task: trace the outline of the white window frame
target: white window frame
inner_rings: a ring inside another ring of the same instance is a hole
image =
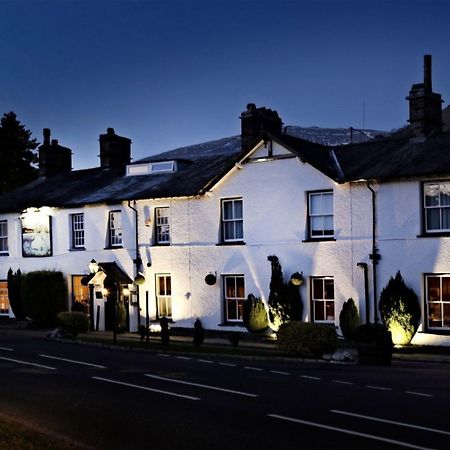
[[[334,238],[334,196],[333,191],[327,190],[321,191],[313,191],[307,193],[308,197],[308,236],[310,240],[330,239]],[[331,201],[332,209],[331,213],[328,211],[324,211],[324,205],[323,198],[326,197],[331,197]],[[320,198],[320,210],[316,211],[313,211],[312,200],[314,198]],[[318,220],[322,222],[322,227],[315,229],[321,231],[321,234],[313,234],[314,229],[313,222]],[[326,221],[331,218],[332,226],[331,230],[326,229]]]
[[[450,197],[450,181],[438,181],[434,182],[428,182],[423,184],[423,199],[424,215],[425,233],[450,233],[450,219],[447,227],[443,227],[443,213],[445,211],[450,213],[450,201],[448,205],[442,204],[443,203],[441,198],[443,193],[448,192]],[[429,228],[429,214],[431,214],[436,211],[439,215],[439,228]],[[437,197],[437,204],[428,204],[431,202],[427,200],[427,192],[432,189],[436,189],[439,195]]]
[[[156,297],[156,313],[157,319],[163,317],[172,318],[172,285],[171,274],[165,274],[156,274],[155,277],[156,289],[155,287]],[[160,280],[163,280],[163,292],[161,292],[161,285]]]
[[[169,245],[171,236],[170,221],[170,207],[155,207],[155,244],[160,245]]]
[[[71,224],[72,242],[72,249],[85,249],[85,240],[84,213],[74,213],[70,215]]]
[[[224,309],[224,316],[225,322],[234,322],[241,323],[243,319],[242,316],[243,303],[245,299],[245,276],[242,274],[238,274],[234,275],[223,275],[223,287]],[[237,281],[238,279],[243,281],[244,292],[242,296],[238,296],[238,292]],[[228,295],[227,288],[229,280],[234,284],[234,295]],[[232,317],[236,318],[230,318],[231,309],[233,309],[233,313]]]
[[[443,279],[450,279],[450,274],[426,274],[425,277],[425,296],[426,314],[426,329],[431,330],[450,331],[450,319],[447,325],[445,323],[445,309],[450,310],[450,298],[443,300],[443,291],[442,287],[443,283]],[[439,278],[439,291],[437,300],[430,301],[430,293],[429,282],[430,278]],[[433,324],[430,325],[430,319],[432,318],[430,308],[430,304],[432,304],[439,307],[440,313],[440,319],[435,319],[434,322],[440,321],[441,325]]]
[[[8,221],[6,220],[0,220],[0,255],[8,255],[9,253],[8,240]]]
[[[108,220],[108,231],[109,247],[113,248],[122,247],[122,225],[121,210],[115,210],[113,211],[109,211]]]
[[[311,310],[312,321],[315,323],[321,323],[334,324],[336,319],[336,309],[335,292],[335,288],[334,277],[326,276],[317,276],[311,277]],[[327,297],[326,294],[325,283],[332,281],[333,285],[333,297],[331,298]],[[322,283],[322,297],[318,297],[315,288],[315,283],[318,282]],[[327,316],[327,303],[333,303],[333,316],[331,317]],[[324,319],[316,319],[316,308],[320,308],[318,307],[322,308],[323,314]]]
[[[244,238],[243,219],[243,198],[232,198],[230,199],[222,199],[221,203],[221,207],[222,233],[222,242],[242,242]],[[231,203],[232,207],[232,217],[225,218],[225,205]],[[242,214],[240,218],[236,214],[236,204],[240,203]],[[232,225],[233,233],[228,237],[227,228],[230,224]],[[238,236],[238,224],[241,224],[242,234],[241,236]]]

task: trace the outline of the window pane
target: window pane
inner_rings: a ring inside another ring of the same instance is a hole
[[[311,220],[311,232],[312,236],[323,235],[324,223],[322,215],[317,217],[312,217]]]
[[[245,294],[244,278],[242,277],[237,277],[236,279],[236,283],[237,293],[236,297],[243,298],[244,298]]]
[[[428,301],[439,301],[440,299],[440,278],[438,277],[427,277],[428,289]]]
[[[443,306],[443,326],[446,327],[450,327],[450,304],[448,303],[444,303]]]
[[[324,298],[323,285],[323,280],[321,279],[313,279],[313,299],[322,299]]]
[[[231,277],[227,277],[225,278],[226,290],[226,297],[231,297],[235,298],[236,297],[235,280],[235,279]]]
[[[317,321],[321,321],[325,320],[325,316],[324,305],[325,302],[321,301],[315,301],[313,302],[314,308],[314,320]]]
[[[232,221],[228,222],[225,222],[224,225],[224,239],[226,240],[230,240],[235,239],[235,231],[234,222]]]
[[[321,194],[310,194],[310,214],[321,214],[322,212],[322,198]]]
[[[234,300],[227,300],[227,319],[230,320],[237,320],[238,318],[236,305],[236,301]]]
[[[226,219],[233,219],[233,206],[231,201],[224,201],[223,204],[223,218]]]
[[[441,300],[444,301],[450,301],[450,277],[442,277],[442,283]]]
[[[429,320],[429,326],[432,327],[440,327],[442,326],[441,315],[441,304],[439,303],[430,303],[428,304]]]
[[[440,185],[440,205],[443,206],[449,206],[450,204],[450,185],[447,183]]]
[[[426,210],[426,214],[427,230],[439,230],[440,228],[440,211],[437,207],[436,209],[432,208],[434,209],[428,209]]]
[[[333,197],[332,193],[326,193],[328,194],[323,194],[322,201],[322,213],[325,214],[333,214]]]
[[[424,185],[425,202],[425,206],[438,206],[439,204],[439,185],[435,184]]]
[[[243,217],[243,209],[242,202],[241,200],[237,200],[235,201],[234,202],[234,218],[237,219],[242,219]]]
[[[440,211],[442,211],[442,229],[446,230],[450,229],[450,208],[444,208]]]
[[[329,321],[334,321],[335,316],[334,313],[334,301],[327,301],[326,304],[326,320]]]
[[[334,299],[334,280],[330,279],[326,279],[324,280],[325,290],[325,299]]]
[[[235,222],[235,234],[234,238],[237,239],[243,239],[243,221],[241,220]]]
[[[324,234],[327,235],[332,235],[334,234],[333,223],[333,217],[331,216],[327,216],[325,217],[324,218]]]

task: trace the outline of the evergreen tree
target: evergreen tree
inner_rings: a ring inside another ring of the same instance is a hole
[[[31,132],[22,125],[14,112],[9,112],[4,114],[0,122],[0,158],[2,169],[0,172],[0,194],[13,190],[37,178],[38,172],[37,168],[34,166],[38,160],[36,150],[38,144],[35,139],[31,139]]]

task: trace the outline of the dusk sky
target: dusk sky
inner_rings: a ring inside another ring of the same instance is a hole
[[[239,116],[249,102],[277,110],[285,125],[365,128],[387,130],[403,126],[408,118],[408,106],[405,99],[412,84],[423,81],[423,54],[431,54],[433,58],[433,90],[450,103],[450,3],[446,0],[332,1],[242,0],[162,0],[83,1],[79,0],[0,0],[0,114],[13,110],[38,141],[42,143],[42,128],[49,127],[55,140],[72,149],[74,169],[99,166],[98,136],[112,126],[118,134],[132,139],[132,157],[136,159],[178,147],[240,134]]]

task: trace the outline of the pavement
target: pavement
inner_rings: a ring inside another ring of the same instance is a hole
[[[209,354],[226,354],[231,356],[255,359],[279,359],[311,362],[357,363],[357,347],[341,340],[338,350],[332,354],[324,355],[323,360],[286,357],[278,348],[275,340],[266,339],[262,340],[248,338],[244,335],[239,341],[238,345],[233,345],[227,337],[210,336],[206,335],[202,347],[208,349]],[[24,328],[13,322],[9,323],[1,321],[0,330],[8,330],[36,338],[54,339],[63,342],[77,343],[87,345],[105,346],[111,348],[149,350],[154,349],[161,342],[158,333],[151,333],[149,337],[149,349],[145,348],[145,337],[144,345],[140,345],[141,341],[140,335],[136,333],[117,333],[117,343],[113,343],[113,332],[91,332],[79,334],[77,339],[68,339],[53,330],[45,329]],[[402,348],[394,348],[392,361],[409,361],[435,363],[450,363],[450,347],[410,346]],[[193,337],[177,333],[170,335],[170,343],[192,345]],[[166,351],[177,352],[176,345],[171,346],[169,344]],[[180,352],[186,352],[184,345]]]

